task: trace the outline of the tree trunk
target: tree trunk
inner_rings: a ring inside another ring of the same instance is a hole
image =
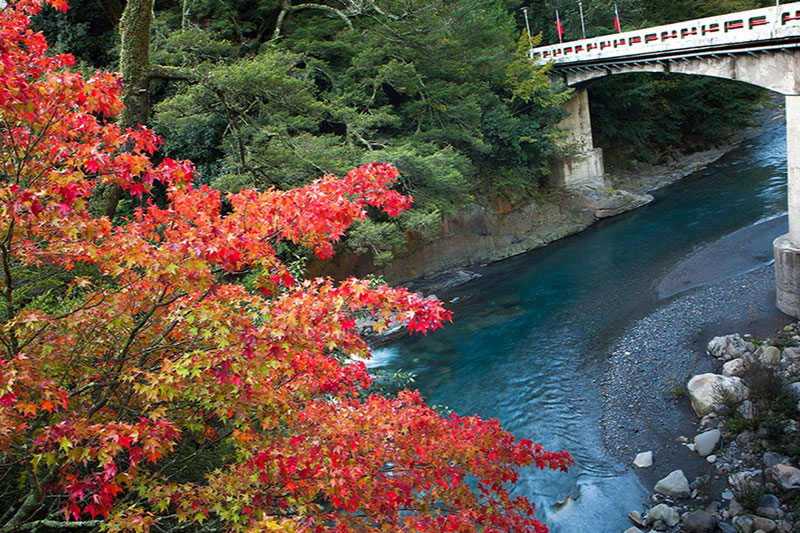
[[[124,107],[119,117],[119,123],[124,128],[134,128],[148,123],[150,110],[149,85],[151,75],[150,52],[150,27],[152,15],[153,0],[128,0],[119,22],[119,30],[121,43],[120,52],[120,71],[123,84],[122,100]],[[110,218],[114,216],[123,191],[119,186],[110,187],[105,199],[104,214]]]

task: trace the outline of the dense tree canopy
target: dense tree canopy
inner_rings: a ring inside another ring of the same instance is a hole
[[[163,0],[155,2],[150,36],[152,69],[146,79],[153,104],[151,125],[164,137],[163,153],[172,157],[190,157],[198,168],[200,180],[226,192],[246,187],[294,187],[317,173],[341,173],[368,160],[392,160],[401,171],[399,189],[416,197],[415,207],[393,220],[375,214],[354,226],[347,242],[355,252],[369,251],[376,262],[386,261],[413,235],[417,243],[436,234],[441,217],[461,203],[501,195],[512,199],[532,193],[548,170],[548,158],[555,154],[553,126],[562,116],[558,106],[569,93],[547,84],[545,73],[514,54],[525,26],[521,7],[527,7],[533,34],[543,31],[543,42],[555,42],[554,11],[559,9],[568,40],[580,37],[578,6],[574,0],[548,0],[532,3],[521,0],[321,0],[315,3],[296,0]],[[610,164],[635,158],[655,162],[675,152],[711,146],[730,129],[740,127],[762,91],[739,84],[695,78],[648,75],[635,80],[613,77],[591,86],[596,143],[604,147]],[[119,23],[123,6],[143,5],[147,13],[152,0],[79,0],[77,11],[63,15],[52,12],[36,21],[62,49],[78,45],[79,59],[86,63],[114,65],[108,29]],[[583,3],[588,36],[614,31],[614,4],[619,7],[624,30],[770,4],[767,0],[595,0]],[[521,99],[520,84],[530,90]]]
[[[517,195],[536,188],[547,167],[547,156],[553,151],[552,126],[562,115],[557,105],[566,97],[548,86],[543,69],[529,68],[524,76],[537,79],[535,95],[528,99],[514,98],[515,83],[527,81],[508,78],[508,68],[524,59],[514,55],[521,32],[507,4],[499,0],[472,0],[454,3],[441,0],[342,0],[319,2],[186,0],[156,3],[151,35],[153,72],[153,127],[166,139],[162,149],[169,156],[190,157],[198,167],[200,179],[223,191],[235,191],[242,187],[294,187],[311,175],[329,172],[340,173],[357,164],[376,159],[393,161],[401,171],[400,189],[416,197],[415,207],[391,224],[380,216],[358,225],[351,245],[374,248],[378,258],[391,255],[387,242],[402,243],[409,232],[425,235],[435,231],[441,215],[477,195]],[[60,43],[72,39],[65,24],[46,18],[40,23]]]
[[[160,139],[146,128],[127,129],[112,121],[121,112],[120,77],[101,72],[85,77],[71,69],[70,56],[49,56],[43,35],[29,31],[29,16],[40,9],[39,0],[10,0],[0,12],[0,416],[0,533],[71,529],[118,531],[436,531],[546,531],[526,499],[509,495],[519,467],[565,469],[572,463],[566,452],[550,453],[526,440],[517,441],[494,421],[452,415],[444,419],[425,405],[417,392],[403,391],[391,399],[368,392],[371,379],[360,359],[369,354],[354,325],[361,318],[379,331],[395,319],[416,333],[435,329],[450,317],[438,302],[367,280],[296,280],[275,251],[282,242],[305,247],[326,258],[348,225],[365,217],[367,207],[394,217],[409,207],[411,199],[390,188],[398,174],[390,165],[371,163],[349,171],[343,179],[328,175],[298,189],[257,191],[250,188],[226,195],[192,183],[195,168],[187,161],[153,158]],[[103,186],[114,186],[143,201],[126,220],[93,215],[90,199]],[[150,192],[162,186],[163,198],[155,203]],[[48,0],[53,7],[66,8],[62,0]]]

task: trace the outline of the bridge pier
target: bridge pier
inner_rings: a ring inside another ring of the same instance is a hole
[[[588,92],[585,88],[576,90],[574,97],[562,106],[569,113],[556,127],[567,132],[567,137],[563,142],[563,147],[577,148],[577,153],[560,160],[551,161],[548,186],[558,188],[603,187],[604,183],[603,177],[604,173],[602,150],[594,147],[592,137]]]
[[[800,96],[794,95],[785,95],[786,105],[787,149],[788,207],[789,233],[779,237],[773,242],[774,250],[777,300],[777,305],[780,310],[789,315],[800,318]]]

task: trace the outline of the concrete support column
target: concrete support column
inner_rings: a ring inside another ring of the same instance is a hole
[[[600,187],[604,185],[603,176],[604,172],[602,154],[602,150],[593,146],[588,93],[587,89],[578,89],[572,99],[563,105],[568,114],[556,127],[567,132],[567,138],[563,141],[564,147],[577,148],[577,153],[564,159],[551,162],[549,185],[556,188],[577,188],[585,186],[591,186]]]
[[[778,308],[785,313],[795,317],[800,317],[800,96],[789,95],[785,96],[786,104],[787,144],[788,176],[788,207],[789,233],[777,238],[774,243],[777,302]]]

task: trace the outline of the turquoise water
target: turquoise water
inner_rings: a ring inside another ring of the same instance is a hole
[[[631,322],[640,318],[659,305],[653,284],[691,251],[736,230],[786,211],[786,153],[784,129],[779,127],[731,153],[712,166],[657,194],[657,200],[648,206],[601,223],[583,233],[522,256],[488,266],[480,277],[448,297],[455,322],[429,336],[407,338],[375,351],[372,367],[413,372],[417,377],[412,387],[420,389],[430,404],[443,404],[459,414],[498,418],[514,435],[542,443],[547,449],[569,449],[578,464],[567,474],[525,470],[516,490],[536,502],[537,516],[547,521],[553,532],[620,532],[631,525],[625,516],[648,495],[628,465],[620,464],[604,452],[599,427],[601,398],[598,384],[608,349]],[[560,509],[552,504],[570,495],[578,499]]]

